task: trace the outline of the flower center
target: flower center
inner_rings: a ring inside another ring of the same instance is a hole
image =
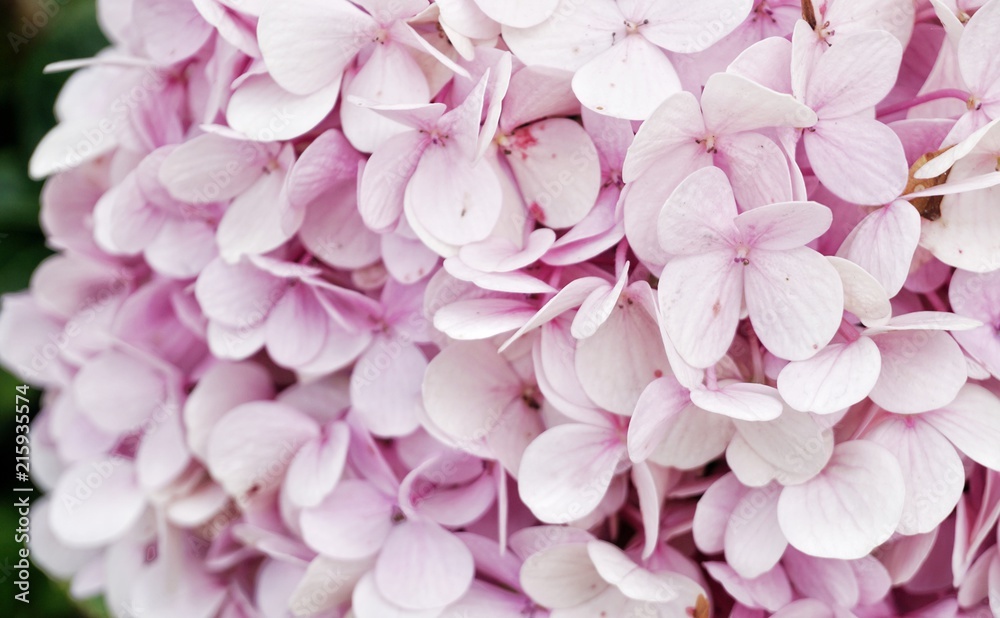
[[[745,266],[750,265],[749,255],[750,251],[749,247],[742,245],[737,247],[736,255],[733,259],[734,263],[741,263]]]
[[[716,144],[716,139],[714,135],[709,135],[701,139],[695,139],[696,143],[704,145],[707,153],[713,154],[717,151]]]

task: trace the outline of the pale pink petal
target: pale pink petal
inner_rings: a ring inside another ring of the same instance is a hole
[[[559,0],[544,0],[540,1],[528,0],[476,0],[476,5],[489,17],[502,25],[520,28],[527,28],[541,23],[551,16],[559,4]]]
[[[426,77],[406,47],[392,42],[375,45],[371,55],[354,77],[344,88],[344,98],[355,97],[365,100],[367,105],[415,104],[429,102],[430,94]],[[405,130],[405,126],[379,115],[373,111],[357,105],[342,104],[340,113],[345,135],[354,147],[363,152],[373,152],[391,137]]]
[[[271,75],[282,87],[296,94],[309,94],[338,79],[347,65],[364,44],[370,41],[368,34],[376,29],[375,20],[348,2],[326,2],[314,0],[295,0],[280,6],[270,4],[265,6],[258,24],[258,37],[264,60]]]
[[[537,603],[553,609],[571,608],[592,599],[607,587],[607,583],[600,577],[589,556],[587,542],[561,544],[542,549],[534,553],[525,560],[520,573],[520,583],[526,594]]]
[[[367,429],[378,437],[395,437],[409,434],[419,426],[418,416],[422,405],[421,388],[428,362],[422,351],[416,345],[391,339],[377,338],[374,344],[357,360],[352,376],[350,393],[352,406]]]
[[[890,411],[900,413],[918,413],[941,407],[952,401],[966,381],[966,365],[961,350],[948,333],[939,331],[915,330],[882,333],[872,337],[879,349],[882,359],[882,368],[879,378],[869,396],[878,405]]]
[[[856,263],[874,276],[892,297],[899,292],[909,273],[910,264],[920,236],[921,218],[916,209],[906,201],[896,200],[888,205],[871,213],[855,227],[838,250],[837,255]]]
[[[753,4],[748,0],[707,0],[699,3],[681,3],[637,2],[633,4],[634,15],[631,10],[627,16],[639,21],[647,18],[650,22],[642,26],[640,33],[654,43],[671,51],[688,54],[705,50],[731,32],[744,21],[750,12]],[[714,24],[710,29],[704,26],[708,23]]]
[[[741,235],[741,239],[749,247],[773,250],[786,250],[801,247],[826,232],[832,222],[832,214],[829,208],[815,202],[788,202],[765,205],[742,213],[735,218],[734,222]]]
[[[692,388],[690,395],[691,401],[701,409],[731,418],[752,421],[763,421],[772,420],[782,414],[783,404],[779,395],[775,388],[767,385],[752,383],[731,382],[720,384],[720,388],[712,390],[703,388]]]
[[[529,28],[521,28],[506,26],[502,29],[503,38],[515,56],[529,66],[539,65],[571,71],[577,70],[601,52],[611,48],[613,41],[612,32],[625,33],[621,13],[615,5],[601,2],[575,5],[569,10],[555,10],[549,18],[537,25]]]
[[[249,76],[234,92],[226,109],[226,118],[230,127],[256,141],[290,140],[306,133],[318,125],[333,110],[340,88],[340,80],[336,79],[322,88],[308,94],[294,94],[282,88],[267,74]]]
[[[276,363],[289,367],[297,367],[306,364],[318,355],[330,328],[331,319],[309,286],[300,282],[289,289],[279,300],[269,314],[265,327],[265,335],[268,351]]]
[[[524,452],[518,477],[520,497],[538,518],[549,523],[565,523],[585,517],[598,506],[626,454],[625,445],[615,433],[604,428],[572,423],[551,428],[534,440]]]
[[[400,504],[404,512],[415,517],[426,518],[439,524],[453,528],[467,526],[481,517],[493,506],[497,493],[497,479],[486,462],[474,456],[455,451],[449,451],[438,457],[431,458],[412,470],[400,484]]]
[[[742,265],[733,263],[733,252],[718,251],[713,253],[672,259],[665,267],[661,274],[658,290],[661,313],[661,322],[667,335],[684,361],[695,367],[709,367],[716,363],[728,350],[735,335],[740,315],[743,287]]]
[[[827,120],[823,119],[814,127],[815,131],[806,131],[803,138],[806,152],[813,170],[821,182],[840,198],[855,203],[865,205],[880,205],[890,202],[900,195],[907,181],[907,168],[904,151],[898,137],[891,129],[876,120],[859,115]]]
[[[63,473],[52,493],[49,505],[49,523],[56,538],[71,547],[95,547],[107,544],[124,534],[137,522],[146,508],[146,502],[142,491],[138,486],[134,468],[131,462],[120,458],[103,458],[76,464]]]
[[[776,611],[789,604],[792,599],[792,589],[785,571],[780,564],[770,571],[752,580],[745,579],[738,575],[728,564],[721,562],[707,562],[703,565],[710,575],[724,587],[726,591],[741,603],[748,607],[761,608],[770,611]],[[730,618],[736,618],[743,615],[737,613],[735,609]]]
[[[494,344],[484,342],[459,342],[447,347],[431,360],[427,368],[423,385],[423,404],[431,421],[447,435],[458,442],[480,441],[492,430],[497,418],[507,405],[521,394],[523,387],[520,379],[508,362],[496,350]],[[465,376],[462,380],[454,380],[455,375]]]
[[[694,172],[678,185],[664,205],[657,222],[657,229],[659,240],[664,250],[673,255],[691,255],[720,250],[730,247],[736,239],[736,229],[733,222],[737,215],[736,202],[729,182],[722,171],[714,167],[707,167]]]
[[[682,411],[689,403],[688,392],[671,376],[665,376],[652,381],[645,388],[637,401],[628,428],[627,440],[629,456],[634,463],[645,461],[657,448],[673,423],[673,417]]]
[[[299,521],[304,542],[312,549],[332,558],[346,560],[355,560],[375,555],[383,545],[392,528],[393,501],[365,481],[354,479],[345,479],[317,505],[303,509]]]
[[[269,402],[254,402],[240,405],[232,410],[216,423],[209,438],[207,466],[212,475],[232,496],[243,497],[247,492],[264,491],[280,485],[284,471],[300,446],[319,434],[319,426],[313,419],[284,404]]]
[[[783,485],[794,485],[815,477],[829,464],[834,448],[833,432],[820,426],[811,415],[786,409],[779,418],[769,421],[735,421],[738,433],[749,450],[763,463],[769,466],[775,478]],[[755,476],[758,471],[739,465],[732,465],[733,471],[739,476]]]
[[[825,414],[830,414],[843,410],[865,398],[877,382],[881,367],[881,357],[877,345],[867,336],[850,343],[832,343],[810,359],[788,363],[781,371],[778,377],[777,385],[783,399],[796,410]]]
[[[844,309],[858,317],[867,326],[884,325],[890,320],[892,309],[889,297],[884,287],[866,270],[853,262],[843,258],[832,256],[827,256],[827,260],[834,266],[840,276],[844,291]]]
[[[884,31],[869,31],[840,39],[823,53],[813,70],[805,94],[805,102],[816,111],[820,118],[840,118],[853,115],[875,106],[887,95],[895,81],[902,57],[902,47],[894,36]],[[869,135],[867,140],[874,140],[874,136]]]
[[[1000,217],[994,208],[1000,189],[993,187],[976,191],[944,197],[941,206],[941,217],[935,221],[925,223],[922,230],[921,245],[932,252],[936,258],[949,265],[974,272],[990,272],[1000,268]],[[969,173],[956,167],[948,177],[959,181]]]
[[[780,147],[770,138],[755,132],[742,132],[732,135],[723,135],[716,138],[714,159],[716,166],[725,171],[731,182],[736,199],[742,209],[752,209],[765,205],[793,200],[792,185],[788,160]]]
[[[497,223],[501,210],[501,186],[492,168],[484,160],[473,164],[455,147],[431,146],[423,154],[406,187],[404,201],[409,221],[416,228],[416,224],[440,242],[455,245],[461,245],[485,239]]]
[[[407,521],[395,527],[386,540],[375,567],[375,583],[380,592],[389,600],[407,609],[420,610],[443,607],[459,599],[468,589],[474,577],[474,565],[471,552],[457,537],[435,524],[428,522]]]
[[[892,416],[880,423],[873,429],[865,434],[865,438],[881,445],[895,456],[903,471],[906,487],[906,494],[902,518],[898,527],[900,534],[911,535],[929,532],[941,524],[954,508],[962,493],[965,482],[965,472],[960,458],[946,438],[920,418]]]
[[[650,460],[660,465],[685,470],[697,469],[720,456],[724,453],[735,431],[735,427],[728,416],[709,412],[690,404],[682,410],[668,426],[666,434],[659,447],[651,456]]]
[[[893,455],[874,443],[855,440],[837,445],[829,463],[819,475],[803,484],[785,487],[778,502],[778,519],[785,536],[794,547],[813,556],[846,559],[860,558],[891,536],[902,515],[905,498],[905,483],[900,467]]]
[[[994,470],[1000,469],[1000,450],[996,449],[997,440],[1000,436],[1000,400],[992,393],[979,385],[970,383],[963,387],[955,399],[940,409],[920,416],[947,437],[959,450],[973,460]]]
[[[154,367],[133,356],[114,350],[109,350],[91,360],[83,366],[73,381],[72,395],[82,413],[98,427],[110,433],[117,434],[138,429],[140,425],[166,404],[168,395],[168,384],[165,376]]]
[[[466,340],[486,339],[521,327],[534,313],[532,307],[523,300],[508,298],[483,298],[473,300],[459,301],[441,308],[434,314],[434,327],[455,339]]]
[[[727,563],[743,578],[752,580],[772,570],[785,552],[787,542],[778,524],[777,515],[777,502],[782,489],[776,483],[760,488],[752,489],[736,504],[725,528],[725,554]]]
[[[174,198],[188,203],[201,204],[230,199],[240,194],[257,181],[273,153],[267,146],[208,133],[192,139],[173,150],[164,160],[159,171],[159,180]]]
[[[801,128],[813,126],[817,120],[815,112],[794,99],[792,95],[776,92],[738,74],[728,73],[714,73],[705,83],[701,104],[707,127],[718,135],[757,130],[769,127],[787,126]]]
[[[274,387],[267,372],[262,366],[251,363],[241,363],[219,362],[204,373],[186,400],[183,413],[188,444],[191,451],[204,461],[207,457],[209,436],[214,425],[227,413],[238,405],[252,401],[271,399],[274,395]]]
[[[398,135],[386,141],[369,159],[360,176],[358,199],[358,208],[364,222],[371,230],[380,233],[391,230],[403,213],[404,205],[404,196],[408,183],[419,163],[421,154],[428,144],[426,137],[417,131],[410,131]]]
[[[837,330],[843,313],[843,290],[839,275],[824,257],[812,250],[804,247],[787,251],[751,250],[745,276],[745,298],[751,321],[762,343],[775,355],[788,360],[801,360],[809,358],[830,341]]]
[[[633,298],[639,293],[631,286],[618,299],[606,321],[589,337],[578,341],[575,362],[576,370],[585,393],[597,405],[611,412],[627,416],[631,415],[642,392],[648,383],[670,372],[669,363],[661,342],[656,318]],[[591,330],[590,324],[583,324],[584,332]],[[646,285],[640,281],[632,286]]]
[[[792,583],[804,596],[822,601],[833,606],[853,607],[858,603],[860,594],[859,583],[848,561],[819,558],[803,554],[793,548],[787,552],[784,562],[787,574]]]
[[[417,610],[405,609],[390,601],[378,588],[375,582],[374,573],[370,572],[362,576],[354,588],[350,597],[352,609],[357,618],[439,618],[441,612],[440,608],[433,608],[425,610]]]
[[[590,211],[597,199],[601,181],[601,173],[597,150],[590,137],[578,123],[564,118],[557,118],[537,122],[515,130],[502,147],[524,199],[529,205],[529,212],[539,223],[555,229],[570,227],[580,222]]]
[[[576,71],[572,81],[573,91],[584,106],[601,114],[633,120],[643,120],[649,117],[658,106],[670,96],[681,90],[681,84],[673,65],[662,50],[640,36],[627,36],[613,44],[610,49],[602,52]]]
[[[734,510],[741,500],[750,490],[741,484],[734,474],[728,472],[713,483],[698,502],[693,522],[693,535],[698,548],[705,553],[722,553],[725,547],[725,533]]]
[[[345,423],[335,422],[327,428],[322,435],[307,442],[297,452],[289,465],[286,478],[282,490],[291,502],[300,507],[310,507],[319,504],[334,488],[340,479],[344,469],[348,449],[349,429]]]

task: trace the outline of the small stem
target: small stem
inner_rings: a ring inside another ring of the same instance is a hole
[[[932,292],[924,295],[928,302],[935,311],[946,312],[950,312],[951,310],[940,296],[936,292]]]
[[[713,366],[705,370],[706,381],[706,385],[709,390],[714,391],[718,390],[718,385],[715,367]]]
[[[616,279],[621,276],[621,274],[624,268],[627,256],[628,247],[628,243],[626,239],[623,239],[616,248],[615,259],[615,271]]]
[[[954,98],[967,102],[970,97],[970,93],[957,89],[943,89],[924,94],[907,101],[903,101],[877,108],[876,113],[877,117],[885,116],[910,109],[919,105],[932,101],[945,98]]]
[[[750,349],[753,375],[752,382],[762,384],[766,384],[763,365],[763,358],[760,344],[752,325],[749,325],[747,336]]]
[[[842,318],[842,321],[838,330],[838,332],[846,339],[848,343],[852,343],[856,341],[860,338],[860,334],[854,325],[850,324],[846,319]]]
[[[872,403],[869,407],[862,421],[856,428],[852,434],[850,439],[852,440],[856,439],[869,427],[872,422],[878,415],[881,409],[878,405]]]

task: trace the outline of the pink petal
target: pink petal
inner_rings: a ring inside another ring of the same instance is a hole
[[[717,251],[712,253],[672,259],[665,267],[661,274],[658,290],[661,314],[661,323],[667,335],[684,361],[695,367],[703,368],[714,365],[728,350],[735,335],[740,315],[743,287],[742,267],[733,263],[733,254],[729,251]]]
[[[168,386],[164,375],[148,364],[130,355],[109,349],[83,366],[73,381],[73,396],[81,411],[98,427],[110,433],[117,434],[137,429],[145,421],[167,403]]]
[[[251,363],[241,363],[219,362],[205,372],[185,402],[183,414],[188,444],[191,451],[204,461],[207,457],[209,435],[216,422],[232,409],[241,404],[252,401],[271,399],[274,395],[274,387],[266,370],[259,365]]]
[[[356,479],[345,479],[317,505],[302,509],[300,517],[303,541],[312,549],[332,558],[343,560],[355,560],[375,555],[382,547],[392,528],[393,505],[391,499],[380,492],[367,482]]]
[[[472,300],[459,301],[441,308],[434,316],[434,327],[455,339],[465,340],[484,339],[514,330],[522,326],[534,313],[530,305],[520,299],[504,298],[484,298]]]
[[[640,395],[650,381],[669,373],[670,367],[659,336],[659,330],[655,317],[633,299],[640,293],[630,286],[621,296],[611,310],[611,314],[591,337],[578,341],[575,362],[576,370],[585,393],[597,405],[614,413],[628,416],[632,414]]]
[[[765,422],[755,421],[735,421],[738,434],[748,448],[762,464],[769,467],[777,481],[786,486],[801,483],[816,476],[828,465],[834,449],[832,430],[822,428],[810,415],[787,409],[777,419]],[[738,477],[753,476],[756,471],[734,461],[731,466]]]
[[[406,47],[394,42],[379,45],[375,45],[371,55],[344,89],[345,99],[350,96],[365,100],[367,104],[383,105],[428,103],[430,96],[426,77]],[[406,130],[405,126],[379,115],[375,112],[356,105],[341,105],[341,119],[345,135],[354,147],[363,152],[373,152],[394,135]]]
[[[391,437],[409,434],[419,426],[418,413],[421,409],[421,388],[428,363],[424,354],[417,346],[392,339],[379,338],[358,360],[351,381],[351,397],[352,405],[367,428],[379,437]]]
[[[926,421],[945,436],[963,453],[973,460],[994,470],[1000,469],[1000,453],[996,448],[997,440],[1000,435],[1000,400],[988,390],[976,384],[969,383],[965,385],[954,400],[941,408],[920,417]]]
[[[419,156],[427,145],[425,136],[416,131],[408,131],[389,139],[370,157],[360,176],[358,199],[358,208],[364,222],[372,231],[380,233],[391,230],[404,210],[404,192],[420,160]]]
[[[718,135],[757,130],[768,127],[789,126],[798,128],[811,127],[817,122],[816,113],[789,95],[776,92],[742,76],[727,72],[713,74],[705,84],[701,103],[707,127]]]
[[[710,575],[724,587],[726,591],[741,603],[749,607],[763,608],[769,611],[775,611],[789,604],[792,598],[792,589],[785,571],[780,564],[770,571],[752,580],[745,579],[738,575],[728,564],[720,562],[707,562],[703,565]],[[738,615],[734,609],[733,618]]]
[[[601,182],[601,172],[597,151],[590,137],[579,124],[563,117],[541,121],[515,130],[508,139],[509,143],[503,147],[512,171],[531,213],[540,223],[555,229],[567,228],[577,224],[588,214],[596,202]]]
[[[523,564],[520,575],[521,586],[529,597],[537,603],[553,609],[571,608],[591,600],[607,587],[607,583],[601,578],[590,559],[587,544],[583,542],[562,544],[540,550],[528,557]]]
[[[963,354],[955,341],[946,332],[916,330],[883,333],[873,337],[882,358],[882,367],[879,379],[869,395],[876,404],[890,411],[900,413],[918,413],[941,407],[953,400],[966,381],[966,368]]]
[[[319,354],[330,327],[330,318],[311,288],[304,283],[298,283],[288,290],[275,305],[268,316],[265,328],[265,335],[268,351],[276,363],[289,367],[298,367],[306,364]]]
[[[722,171],[713,167],[707,167],[694,172],[678,185],[664,205],[659,215],[657,231],[660,243],[667,252],[674,255],[689,255],[721,250],[730,247],[736,236],[733,220],[737,215],[736,203],[729,183]]]
[[[946,438],[919,417],[915,419],[892,415],[865,434],[865,438],[881,445],[896,457],[903,472],[906,488],[903,516],[898,527],[899,534],[911,535],[929,532],[941,524],[957,504],[965,483],[965,472],[960,458]]]
[[[457,600],[466,593],[474,577],[474,565],[471,552],[457,537],[435,524],[427,522],[407,521],[395,527],[387,538],[375,567],[375,582],[378,589],[387,599],[407,609],[420,610],[443,607]]]
[[[349,439],[349,430],[346,424],[335,422],[325,430],[324,434],[305,443],[295,455],[288,467],[286,479],[282,489],[290,501],[300,507],[309,507],[317,505],[334,489],[341,477],[345,465]]]
[[[773,484],[761,488],[751,489],[735,506],[725,530],[725,554],[727,563],[743,578],[752,580],[772,570],[782,557],[788,544],[778,524],[777,515],[777,504],[781,490],[779,485]]]
[[[598,506],[626,454],[626,447],[615,433],[604,428],[572,423],[551,428],[534,440],[524,452],[518,476],[521,499],[540,520],[550,523],[565,523],[585,517]]]
[[[843,313],[843,290],[839,275],[823,256],[805,247],[786,251],[752,250],[745,272],[745,298],[751,321],[762,343],[774,354],[788,360],[801,360],[809,358],[830,341],[837,330]]]
[[[671,376],[665,376],[654,380],[647,385],[638,399],[628,427],[627,442],[630,459],[636,463],[647,460],[657,448],[671,426],[674,417],[690,403],[688,392]]]
[[[514,0],[513,2],[504,0],[477,0],[476,5],[489,17],[502,25],[520,28],[527,28],[539,24],[551,16],[559,4],[558,0],[545,0],[538,2],[527,0]]]
[[[844,289],[844,309],[858,317],[867,326],[883,325],[888,322],[891,316],[892,308],[889,297],[882,285],[866,270],[849,260],[833,256],[827,256],[827,260],[831,263],[838,272]]]
[[[423,404],[431,421],[448,436],[459,442],[482,440],[492,428],[490,418],[491,413],[495,416],[520,395],[523,388],[519,377],[491,343],[485,342],[459,342],[445,348],[428,363],[423,385]],[[453,377],[460,374],[466,378],[457,382]]]
[[[887,95],[895,81],[901,60],[902,49],[897,38],[884,31],[868,31],[841,39],[822,54],[811,75],[805,95],[806,102],[823,118],[840,118],[853,115],[875,106]],[[869,135],[868,140],[875,140],[874,136]]]
[[[634,120],[642,120],[648,118],[658,106],[670,96],[681,90],[681,84],[673,65],[663,51],[641,36],[627,36],[588,62],[575,73],[572,84],[574,92],[583,105],[590,109],[613,117]]]
[[[774,387],[755,383],[725,382],[717,389],[694,388],[690,393],[691,401],[700,408],[709,412],[735,419],[754,421],[763,421],[772,420],[782,414],[783,406],[781,399]]]
[[[417,220],[421,228],[441,242],[453,245],[461,245],[485,239],[499,220],[501,209],[501,186],[493,170],[484,160],[474,164],[464,157],[455,147],[431,146],[424,152],[406,188],[404,201],[411,225]]]
[[[881,367],[881,357],[877,345],[867,336],[850,343],[831,343],[810,359],[788,363],[778,376],[778,389],[785,401],[796,410],[825,414],[830,414],[843,410],[867,397],[878,380]]]
[[[209,439],[207,466],[213,477],[220,482],[230,495],[241,497],[255,490],[264,492],[280,484],[284,472],[298,447],[319,434],[318,425],[313,419],[286,405],[272,402],[254,402],[240,405],[232,410],[216,423]]]
[[[159,180],[174,198],[187,203],[201,204],[230,199],[240,194],[256,182],[273,153],[269,148],[263,145],[220,136],[209,133],[194,138],[173,150],[164,160],[159,171]]]
[[[716,166],[725,171],[731,181],[736,200],[742,209],[753,209],[761,206],[793,200],[792,185],[788,160],[780,147],[770,138],[755,132],[742,132],[732,135],[724,135],[716,137],[714,159]]]
[[[588,4],[575,6],[571,11],[555,11],[549,18],[537,25],[529,28],[521,28],[505,26],[502,31],[504,40],[516,57],[529,66],[539,65],[572,71],[577,70],[601,52],[610,48],[612,43],[612,32],[624,31],[621,13],[616,6],[604,3]]]
[[[261,15],[258,27],[258,37],[262,53],[269,72],[277,83],[294,94],[309,94],[338,79],[349,62],[368,39],[364,34],[377,28],[374,19],[350,3],[309,0],[294,0],[281,6],[267,5]]]
[[[57,539],[72,547],[97,547],[115,540],[124,534],[137,523],[146,508],[146,501],[142,491],[138,486],[132,463],[123,459],[105,458],[77,464],[65,471],[53,491],[49,509],[49,523]]]
[[[270,75],[262,74],[248,77],[234,92],[226,109],[226,118],[230,127],[257,141],[289,140],[299,136],[313,129],[332,111],[340,89],[339,79],[316,91],[308,94],[294,94],[284,89],[275,82]]]
[[[837,446],[829,463],[821,474],[802,484],[784,487],[778,505],[778,519],[785,536],[794,547],[813,556],[844,559],[860,558],[890,537],[902,515],[905,498],[905,484],[899,464],[889,452],[874,443],[856,440],[842,443]]]
[[[740,214],[734,221],[744,243],[751,247],[772,250],[786,250],[801,247],[826,232],[832,222],[832,214],[829,208],[815,202],[787,202],[762,206]]]
[[[724,552],[725,544],[725,534],[735,508],[750,490],[742,485],[734,474],[728,472],[713,483],[698,502],[692,529],[696,545],[703,552],[712,554]]]
[[[880,205],[890,202],[900,195],[906,185],[907,171],[905,155],[898,137],[884,124],[860,115],[827,120],[823,119],[816,125],[814,132],[807,131],[804,135],[805,150],[814,172],[821,182],[840,198],[855,203],[865,205]]]
[[[871,213],[855,227],[838,250],[838,255],[854,262],[876,277],[891,297],[900,291],[909,273],[911,261],[920,236],[921,216],[908,202],[897,200],[884,207]]]

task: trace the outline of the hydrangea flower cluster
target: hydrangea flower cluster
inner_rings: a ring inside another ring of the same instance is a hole
[[[29,291],[3,298],[0,351],[5,366],[46,391],[31,431],[34,481],[48,492],[33,509],[33,556],[79,598],[102,594],[112,615],[125,617],[550,618],[966,617],[1000,616],[1000,0],[99,0],[99,17],[112,46],[93,59],[63,62],[53,69],[77,69],[57,101],[58,122],[31,160],[31,175],[46,178],[40,219],[55,254],[38,267]]]

